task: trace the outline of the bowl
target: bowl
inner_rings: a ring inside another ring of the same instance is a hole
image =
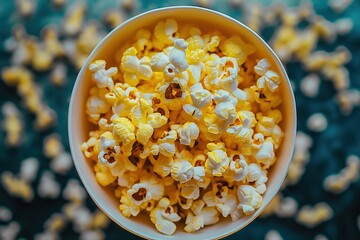
[[[229,235],[243,228],[253,221],[265,208],[270,202],[279,190],[286,176],[293,152],[296,128],[296,115],[294,95],[287,74],[280,60],[269,46],[253,31],[245,25],[230,17],[221,13],[211,10],[198,7],[180,6],[156,9],[139,15],[121,24],[107,35],[94,49],[81,69],[74,85],[69,106],[68,123],[69,142],[75,167],[86,189],[93,200],[105,214],[121,227],[139,236],[149,239],[218,239]],[[87,120],[85,113],[85,104],[91,83],[90,71],[87,70],[90,63],[97,59],[107,59],[107,67],[116,66],[114,54],[121,45],[132,39],[136,30],[145,27],[154,27],[158,21],[168,18],[174,18],[179,24],[190,23],[198,26],[202,29],[216,29],[227,35],[239,35],[245,42],[252,43],[257,49],[256,54],[266,57],[282,78],[280,89],[283,100],[280,109],[283,115],[281,127],[284,132],[284,138],[281,146],[277,151],[278,160],[270,169],[268,177],[267,190],[263,196],[263,204],[257,211],[234,222],[228,219],[223,219],[215,225],[208,226],[194,233],[186,233],[182,227],[178,227],[174,235],[168,236],[159,233],[146,215],[129,218],[124,217],[119,210],[119,202],[108,189],[102,187],[96,182],[92,166],[83,155],[80,146],[88,137],[88,133],[93,127]]]

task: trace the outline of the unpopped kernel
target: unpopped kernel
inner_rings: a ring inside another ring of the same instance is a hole
[[[95,177],[101,186],[113,188],[115,197],[119,199],[119,209],[125,217],[134,217],[143,212],[149,215],[157,230],[165,235],[173,235],[179,221],[185,222],[185,232],[195,232],[208,225],[217,223],[220,219],[229,217],[234,221],[245,215],[252,215],[262,204],[262,195],[266,190],[268,169],[276,162],[276,150],[280,147],[283,134],[281,127],[282,113],[276,108],[282,103],[281,90],[282,79],[267,59],[253,56],[257,48],[245,42],[238,36],[225,36],[218,32],[204,32],[192,25],[180,26],[174,19],[166,19],[155,26],[153,33],[147,29],[142,29],[136,32],[134,42],[130,43],[128,48],[115,54],[118,61],[118,67],[108,66],[105,60],[97,59],[89,65],[93,83],[86,104],[86,112],[90,122],[97,125],[97,130],[90,132],[89,138],[80,146],[86,158],[94,164]]]

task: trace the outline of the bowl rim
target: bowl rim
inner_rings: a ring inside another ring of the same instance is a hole
[[[287,162],[285,172],[287,173],[293,156],[297,126],[297,113],[294,92],[290,81],[284,66],[280,59],[271,47],[267,44],[263,38],[258,35],[258,34],[243,23],[230,16],[218,11],[206,8],[195,6],[184,6],[180,5],[178,6],[173,6],[157,8],[141,13],[125,21],[108,33],[106,35],[94,48],[89,55],[77,75],[75,83],[74,83],[69,104],[68,115],[68,133],[69,145],[72,157],[77,173],[91,198],[98,208],[102,210],[113,222],[135,235],[147,239],[151,239],[145,235],[127,227],[122,224],[114,217],[102,206],[100,204],[97,199],[97,195],[88,184],[84,175],[76,160],[73,137],[73,129],[72,125],[74,100],[75,100],[75,94],[82,79],[81,78],[90,60],[97,51],[98,49],[102,47],[103,43],[115,33],[132,21],[142,17],[147,14],[171,10],[178,9],[194,9],[218,15],[239,25],[251,34],[255,36],[262,43],[272,56],[279,66],[280,70],[283,74],[287,83],[287,87],[290,92],[292,109],[293,111],[293,124],[294,126],[292,134],[292,143],[289,158],[291,159]],[[240,228],[235,228],[232,230],[222,234],[215,234],[213,239],[222,239],[244,228],[256,219],[263,211],[279,191],[282,185],[278,185],[272,189],[269,199],[270,199],[266,206],[262,205]],[[287,174],[281,175],[281,183],[283,183]]]

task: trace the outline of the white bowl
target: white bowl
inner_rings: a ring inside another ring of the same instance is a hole
[[[98,207],[116,223],[123,228],[139,236],[149,239],[216,239],[227,236],[245,227],[261,213],[279,190],[287,173],[292,156],[296,129],[296,114],[294,97],[288,77],[282,64],[271,48],[253,31],[243,24],[228,16],[212,10],[196,7],[182,6],[157,9],[139,15],[123,23],[112,31],[97,45],[88,58],[79,73],[73,89],[69,108],[68,127],[70,146],[75,166],[80,177],[89,194]],[[100,59],[107,59],[107,67],[116,65],[114,54],[121,47],[122,43],[132,40],[136,30],[145,27],[153,28],[157,22],[167,18],[174,18],[179,24],[186,23],[191,23],[198,26],[202,29],[209,29],[218,30],[227,35],[239,35],[245,42],[254,44],[257,49],[256,54],[261,58],[266,57],[281,76],[280,90],[284,100],[281,106],[283,117],[281,127],[285,134],[281,147],[276,153],[278,159],[275,165],[271,167],[268,177],[267,190],[263,196],[263,205],[253,214],[242,218],[234,222],[222,219],[219,223],[206,227],[196,233],[186,233],[180,225],[175,234],[171,236],[163,235],[157,231],[148,216],[143,215],[130,218],[124,217],[119,210],[119,201],[113,197],[112,193],[98,184],[95,178],[92,166],[85,158],[79,147],[87,139],[89,130],[94,127],[87,120],[85,112],[85,104],[91,83],[88,67],[93,60]]]

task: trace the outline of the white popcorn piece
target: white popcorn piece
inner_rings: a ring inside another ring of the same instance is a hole
[[[37,190],[38,194],[41,198],[49,198],[54,199],[58,197],[60,193],[60,184],[56,181],[54,176],[51,172],[47,171],[44,171],[41,176]]]
[[[278,206],[275,210],[275,212],[277,216],[286,218],[295,216],[296,213],[298,208],[298,204],[296,200],[294,198],[288,197],[286,198],[282,198]]]
[[[348,8],[353,1],[354,0],[329,0],[328,2],[330,7],[335,11],[339,13],[344,11],[344,10]]]
[[[119,71],[116,67],[112,67],[106,70],[105,68],[107,63],[103,60],[96,60],[96,61],[90,64],[89,66],[89,70],[93,73],[93,77],[99,89],[100,88],[107,88],[111,91],[114,87],[114,83],[112,77],[113,76]]]
[[[59,238],[58,233],[49,231],[44,231],[46,232],[38,233],[34,236],[34,239],[36,240],[58,240]]]
[[[233,156],[231,163],[230,161],[229,170],[232,171],[234,173],[234,177],[233,177],[235,181],[240,181],[244,179],[247,176],[248,172],[248,165],[245,158],[242,154],[237,155]]]
[[[266,58],[262,58],[264,59],[259,60],[255,66],[254,65],[254,69],[257,74],[261,76],[264,76],[267,71],[269,70],[270,64]]]
[[[50,77],[51,83],[55,85],[56,86],[62,86],[66,85],[67,81],[67,68],[65,64],[61,63],[57,63],[54,67],[50,74]]]
[[[336,20],[334,24],[335,26],[336,31],[338,35],[345,35],[351,32],[353,28],[354,24],[352,19],[350,18],[344,18]]]
[[[117,160],[117,157],[120,152],[120,146],[115,145],[115,140],[107,139],[106,138],[102,136],[100,140],[100,150],[101,150],[98,156],[98,159],[100,163],[105,164],[110,167],[112,167],[116,164]]]
[[[8,224],[9,225],[1,226],[0,227],[0,239],[5,240],[12,240],[16,239],[18,234],[19,234],[21,227],[20,229],[20,224],[17,222],[13,221]]]
[[[192,178],[194,173],[194,169],[190,162],[189,162],[186,160],[177,160],[179,161],[175,161],[173,166],[171,170],[171,175],[173,178],[175,180],[181,183],[184,183],[188,181]]]
[[[269,141],[265,141],[260,147],[258,151],[256,152],[254,156],[258,163],[263,163],[267,169],[271,164],[272,163],[275,156],[273,143]]]
[[[65,174],[72,168],[73,164],[73,162],[70,154],[64,151],[63,151],[54,158],[52,160],[50,164],[50,168],[56,173],[64,175]]]
[[[308,97],[316,97],[318,93],[321,80],[317,74],[310,74],[302,79],[300,83],[300,88],[303,94]]]
[[[203,115],[201,110],[193,105],[189,104],[184,104],[183,107],[182,107],[185,112],[189,115],[194,117],[194,119],[199,120],[201,119]]]
[[[179,221],[181,218],[175,211],[173,207],[170,204],[170,200],[167,198],[162,198],[159,202],[158,206],[153,209],[150,213],[150,217],[151,221],[155,224],[155,226],[158,231],[167,235],[172,235],[176,230],[176,225],[173,223]]]
[[[90,229],[92,224],[92,215],[89,209],[85,207],[81,206],[74,209],[74,213],[72,221],[73,221],[73,227],[74,231],[79,233],[84,231]]]
[[[266,185],[265,184],[267,181],[268,180],[266,172],[263,170],[261,168],[258,164],[254,163],[252,163],[248,165],[248,173],[246,177],[247,181],[250,182],[255,182],[255,187],[257,192],[261,194],[263,194],[264,193],[266,189]]]
[[[39,163],[38,159],[34,158],[30,157],[32,158],[28,158],[22,161],[19,174],[19,177],[24,180],[31,183],[32,182],[34,181],[37,176],[37,174],[39,167]]]
[[[282,236],[280,234],[277,230],[273,230],[273,229],[269,231],[268,231],[265,236],[264,240],[283,240]]]
[[[316,132],[320,132],[324,131],[327,127],[328,124],[327,121],[326,117],[321,113],[314,113],[308,118],[307,122],[307,126],[309,130]]]
[[[174,143],[177,138],[177,132],[174,130],[172,130],[168,132],[167,136],[164,137],[158,140],[159,150],[159,152],[165,156],[170,157],[174,155],[175,153],[175,147]]]
[[[237,207],[240,210],[246,215],[252,214],[253,213],[260,207],[262,203],[262,199],[261,195],[257,192],[255,188],[249,185],[242,185],[238,187],[237,192],[237,196],[240,203]]]
[[[278,88],[279,85],[281,81],[280,76],[275,72],[271,70],[268,70],[264,75],[257,80],[257,87],[260,89],[264,89],[266,86],[271,92],[275,92]]]
[[[164,71],[166,66],[170,63],[170,60],[168,56],[162,52],[161,52],[154,54],[151,58],[150,65],[153,71],[156,72],[162,72]]]
[[[328,240],[328,238],[323,234],[317,234],[314,238],[314,240]]]
[[[331,208],[328,204],[324,202],[321,202],[312,207],[310,206],[304,206],[300,209],[296,218],[296,221],[304,225],[309,228],[312,228],[323,222],[328,220],[332,218],[333,214],[333,210]]]
[[[200,194],[200,190],[199,186],[195,180],[192,179],[180,185],[181,190],[180,192],[181,196],[182,196],[187,199],[191,199],[195,200],[199,198]]]
[[[202,207],[197,210],[198,213],[195,215],[190,212],[190,214],[189,212],[185,221],[186,226],[185,226],[184,230],[189,233],[197,231],[201,228],[202,228],[206,225],[210,225],[214,224],[220,220],[219,216],[219,212],[217,211],[215,207]]]
[[[139,79],[145,80],[149,80],[151,79],[153,75],[153,71],[151,67],[151,61],[149,57],[142,57],[139,62],[139,66],[136,73]]]
[[[70,179],[67,183],[62,193],[63,198],[66,200],[73,201],[71,202],[79,203],[83,202],[86,198],[87,197],[87,193],[84,188],[80,185],[79,181],[75,179]]]
[[[189,90],[191,99],[192,99],[194,105],[198,108],[203,108],[207,106],[211,103],[212,99],[212,96],[210,92],[202,87],[201,83],[197,83],[193,85],[192,85]]]
[[[205,168],[202,166],[197,166],[193,168],[194,170],[192,171],[194,171],[193,175],[193,179],[198,180],[196,181],[204,182],[205,172]]]
[[[144,202],[151,200],[160,200],[163,195],[164,191],[164,187],[163,183],[159,181],[160,180],[153,176],[146,176],[142,178],[141,178],[139,183],[134,184],[128,191],[127,189],[127,195],[130,200],[136,205],[140,205]]]
[[[19,110],[16,106],[16,105],[11,102],[6,102],[2,107],[2,112],[4,116],[4,120],[0,123],[2,128],[6,133],[6,137],[5,141],[8,146],[18,146],[22,143],[23,127],[23,123],[22,116]]]
[[[13,215],[10,209],[6,207],[2,206],[0,206],[0,221],[7,222],[11,220],[13,216]]]
[[[181,126],[176,130],[180,137],[180,139],[179,139],[181,144],[189,146],[193,146],[193,145],[195,141],[199,136],[200,132],[199,128],[196,123],[192,122],[186,122],[185,124]]]
[[[188,69],[188,64],[186,60],[186,55],[185,50],[187,49],[188,45],[188,43],[183,39],[178,39],[174,40],[174,48],[172,48],[169,54],[169,59],[172,65],[173,64],[175,67],[175,72],[180,73],[186,71],[187,67]]]
[[[87,230],[80,233],[80,235],[79,239],[82,240],[104,240],[105,238],[105,233],[102,231],[98,229],[93,229],[95,230]]]
[[[235,58],[229,57],[222,57],[220,60],[220,65],[221,69],[220,74],[220,79],[219,81],[221,88],[231,92],[238,88],[237,87],[238,83],[237,80],[239,68],[238,67],[237,61]]]

